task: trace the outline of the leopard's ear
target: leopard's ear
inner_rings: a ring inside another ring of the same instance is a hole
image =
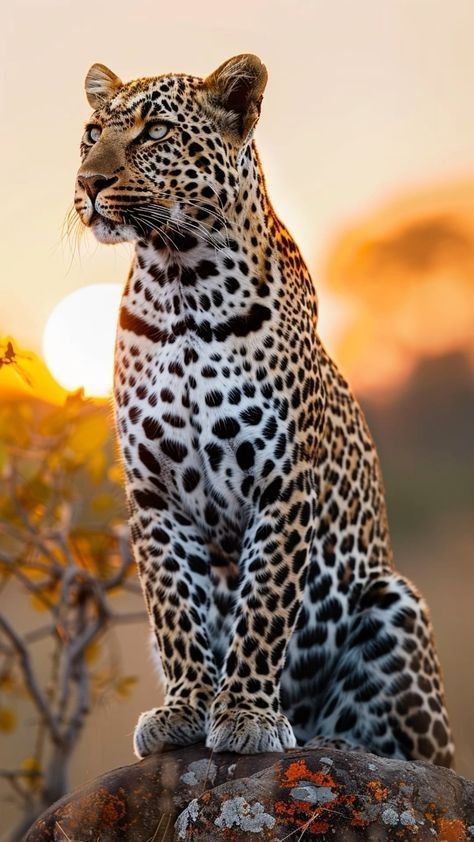
[[[268,77],[266,67],[257,56],[250,54],[242,54],[229,59],[204,80],[204,103],[211,110],[223,129],[234,135],[241,140],[245,138],[257,122],[260,112],[261,104]]]
[[[105,102],[113,97],[123,85],[122,81],[109,69],[104,65],[97,63],[91,66],[86,76],[85,83],[86,96],[91,107],[95,110],[103,106]]]

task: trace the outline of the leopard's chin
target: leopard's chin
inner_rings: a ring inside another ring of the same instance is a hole
[[[94,211],[89,226],[97,240],[101,243],[106,244],[114,244],[126,242],[135,242],[139,236],[136,230],[132,225],[115,221],[107,218]]]

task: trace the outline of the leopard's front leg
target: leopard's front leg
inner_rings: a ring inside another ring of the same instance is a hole
[[[218,692],[211,709],[206,746],[220,752],[253,753],[284,750],[296,746],[296,740],[290,723],[280,708],[279,686],[287,648],[301,604],[307,574],[315,514],[315,494],[312,470],[303,467],[298,475],[287,478],[276,477],[263,487],[254,514],[247,527],[241,558],[242,580],[233,635],[224,666]]]
[[[141,713],[134,734],[134,749],[139,758],[160,751],[165,744],[185,745],[205,740],[205,727],[210,705],[217,687],[218,677],[206,630],[209,598],[208,563],[207,549],[195,526],[183,511],[173,509],[154,490],[140,489],[133,494],[131,528],[135,555],[153,630],[156,637],[166,683],[166,692],[163,706]]]

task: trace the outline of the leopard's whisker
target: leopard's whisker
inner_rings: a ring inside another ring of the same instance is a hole
[[[173,228],[179,235],[180,231],[175,220],[170,219],[168,215],[159,208],[141,207],[134,210],[136,216],[144,219],[160,221],[164,222],[168,228]],[[191,218],[186,218],[181,220],[181,224],[184,229],[196,236],[204,242],[209,242],[214,248],[218,248],[209,231]]]

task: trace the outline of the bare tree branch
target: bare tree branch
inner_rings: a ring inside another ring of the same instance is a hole
[[[8,776],[8,774],[5,778],[17,796],[19,796],[26,806],[31,804],[31,793],[22,786],[19,781],[17,775],[13,776]]]
[[[142,591],[141,586],[138,582],[130,581],[125,581],[123,585],[124,590],[135,595],[142,595]]]
[[[37,813],[67,792],[69,764],[96,695],[91,692],[119,686],[122,665],[115,661],[104,671],[101,666],[95,669],[88,648],[110,629],[109,644],[116,626],[146,620],[146,611],[115,610],[108,597],[118,590],[141,595],[141,587],[129,580],[134,567],[127,527],[121,523],[123,516],[120,483],[110,470],[114,459],[111,434],[101,410],[76,395],[67,400],[62,408],[32,412],[29,406],[16,427],[10,424],[7,441],[8,450],[4,473],[8,488],[0,498],[0,538],[5,538],[0,555],[0,587],[20,585],[23,593],[35,596],[34,608],[46,607],[48,612],[43,623],[23,634],[15,630],[15,619],[0,615],[0,675],[6,693],[18,695],[25,686],[34,709],[35,734],[31,752],[36,769],[0,770],[0,777],[21,802],[22,820],[10,838],[18,842]],[[51,657],[50,669],[44,677],[35,666],[33,645],[40,641],[49,641]],[[92,431],[92,441],[105,440],[106,458],[98,468],[89,438]],[[96,493],[113,502],[103,509],[94,507]]]
[[[44,556],[50,561],[50,569],[55,572],[61,573],[62,568],[57,559],[48,547],[46,542],[39,534],[35,532],[32,526],[27,527],[26,533],[19,529],[10,522],[1,524],[0,529],[0,533],[8,534],[13,538],[24,546],[32,545],[39,549]]]
[[[12,569],[19,565],[28,567],[29,569],[36,570],[43,572],[51,577],[53,572],[51,564],[42,563],[36,560],[28,559],[28,561],[24,561],[20,558],[12,559],[6,554],[0,551],[0,563]],[[56,575],[59,575],[59,566]]]
[[[148,621],[148,615],[146,611],[138,611],[134,612],[130,612],[118,613],[110,615],[111,621],[118,624],[123,624],[139,622],[144,622]]]
[[[79,672],[77,679],[77,695],[75,708],[70,718],[69,726],[66,731],[65,740],[69,746],[73,743],[81,731],[90,708],[90,684],[88,671],[84,662],[81,662]]]
[[[83,655],[87,647],[105,626],[110,616],[103,594],[97,582],[91,577],[76,568],[68,570],[65,577],[61,594],[60,605],[67,605],[70,589],[76,584],[80,590],[87,594],[86,601],[90,603],[94,599],[96,611],[96,618],[92,621],[87,621],[85,613],[81,625],[81,629],[76,630],[74,637],[71,641],[65,645],[63,653],[63,670],[60,696],[58,706],[60,718],[63,718],[70,694],[71,671],[77,666],[79,658]],[[81,710],[85,702],[81,702]],[[76,715],[83,715],[78,713],[76,707]]]
[[[124,583],[126,576],[128,570],[133,563],[133,558],[130,545],[128,530],[124,527],[117,527],[114,532],[114,537],[118,539],[121,564],[115,574],[103,582],[104,591],[108,591]]]
[[[8,638],[18,655],[19,661],[25,681],[31,696],[55,740],[60,740],[61,737],[55,717],[53,716],[47,701],[39,685],[33,670],[29,653],[25,643],[2,614],[0,614],[0,628]]]

